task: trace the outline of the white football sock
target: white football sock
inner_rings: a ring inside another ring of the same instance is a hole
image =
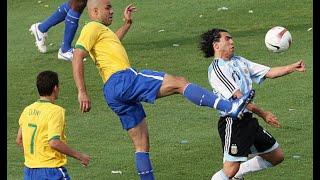
[[[225,174],[222,169],[221,170],[217,172],[212,176],[211,180],[229,180],[229,177],[225,175]]]
[[[272,167],[273,166],[272,164],[261,157],[259,156],[257,156],[247,161],[240,164],[240,166],[239,170],[235,176],[233,177],[238,177],[236,178],[242,177],[246,174],[252,172],[260,171],[261,170]]]

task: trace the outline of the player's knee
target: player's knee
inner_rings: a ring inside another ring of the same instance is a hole
[[[230,178],[234,177],[238,171],[238,168],[237,170],[235,169],[226,169],[228,170],[224,170],[225,175]]]
[[[174,76],[174,78],[173,85],[178,89],[179,93],[181,91],[182,93],[185,87],[189,82],[188,81],[185,77],[179,76]]]
[[[163,84],[166,90],[166,92],[171,92],[178,93],[182,94],[185,87],[188,83],[187,79],[181,76],[175,76],[166,74],[165,77]]]
[[[281,153],[280,151],[277,155],[277,158],[275,158],[274,162],[272,162],[273,167],[274,166],[279,164],[283,162],[284,160],[284,154],[282,150]]]
[[[277,158],[275,158],[276,160],[274,164],[272,165],[276,165],[279,164],[284,161],[284,153],[282,149],[280,148],[278,148],[276,152],[277,152],[276,155]]]
[[[84,9],[86,6],[87,1],[85,0],[71,0],[70,5],[73,10],[77,12],[82,13]]]
[[[184,84],[185,84],[189,83],[187,79],[186,78],[181,76],[177,76],[178,81],[179,81]]]
[[[234,164],[231,166],[226,167],[224,166],[223,170],[226,176],[228,176],[230,178],[234,177],[237,172],[238,172],[240,166],[241,165],[237,163],[235,164]]]
[[[282,163],[284,160],[284,156],[282,156],[278,159],[277,164],[278,164]]]

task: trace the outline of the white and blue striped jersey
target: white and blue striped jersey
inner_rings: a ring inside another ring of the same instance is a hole
[[[270,67],[255,63],[244,58],[240,56],[233,56],[228,62],[220,58],[213,60],[208,69],[208,79],[210,84],[213,89],[213,92],[217,94],[218,96],[223,98],[230,99],[237,90],[241,90],[242,95],[252,89],[252,83],[254,82],[260,84],[264,81],[266,73],[270,70]],[[227,114],[223,111],[219,111],[220,116],[224,116]],[[245,112],[249,110],[245,110]]]

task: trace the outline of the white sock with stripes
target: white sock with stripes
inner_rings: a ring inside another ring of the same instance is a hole
[[[240,164],[240,166],[239,170],[235,176],[234,177],[240,178],[244,176],[246,174],[252,172],[260,171],[261,170],[272,167],[273,166],[272,164],[261,157],[259,156],[257,156],[247,161]]]

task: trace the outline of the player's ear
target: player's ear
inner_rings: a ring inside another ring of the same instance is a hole
[[[99,9],[96,7],[92,9],[94,10],[93,11],[94,15],[96,15],[97,17]]]
[[[54,88],[54,92],[59,92],[59,85],[55,85]]]
[[[55,85],[53,90],[52,95],[54,95],[55,99],[57,99],[59,94],[60,88],[59,90],[59,85]]]
[[[217,42],[215,42],[213,43],[212,44],[213,51],[214,50],[219,48],[219,44]]]

